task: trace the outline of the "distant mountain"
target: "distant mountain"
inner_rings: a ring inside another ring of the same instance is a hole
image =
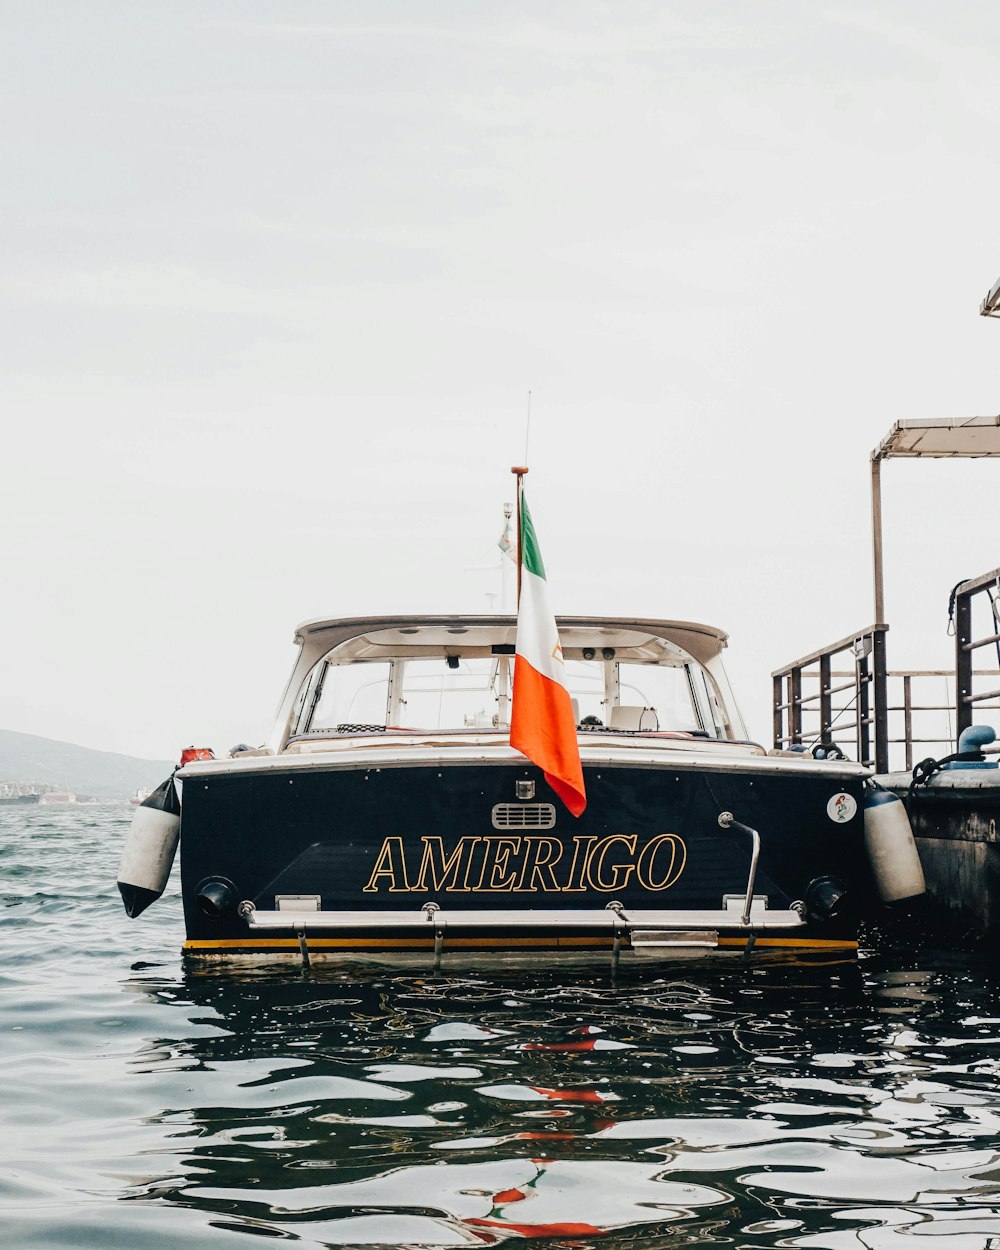
[[[11,731],[0,730],[0,782],[19,782],[70,790],[80,794],[104,799],[127,798],[139,788],[152,789],[170,774],[174,766],[171,762],[146,760]]]

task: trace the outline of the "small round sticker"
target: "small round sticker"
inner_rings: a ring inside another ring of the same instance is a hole
[[[827,804],[827,812],[830,819],[836,823],[846,823],[854,817],[857,811],[857,802],[852,796],[843,792],[834,795]]]

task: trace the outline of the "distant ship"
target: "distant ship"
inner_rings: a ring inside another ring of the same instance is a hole
[[[32,787],[23,786],[18,783],[0,783],[0,805],[23,805],[38,804],[40,797],[38,791]]]
[[[152,792],[150,789],[141,787],[136,789],[129,799],[130,804],[137,806],[141,804],[145,799],[149,797]]]

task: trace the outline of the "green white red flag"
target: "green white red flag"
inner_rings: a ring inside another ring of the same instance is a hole
[[[546,576],[537,539],[523,490],[519,499],[521,568],[510,735],[510,744],[543,770],[546,780],[573,815],[579,816],[587,805],[575,721],[570,698],[565,682],[565,664],[553,613],[549,608]]]

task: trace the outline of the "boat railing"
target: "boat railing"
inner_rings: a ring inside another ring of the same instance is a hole
[[[825,754],[836,748],[879,772],[888,770],[888,737],[886,684],[886,624],[873,624],[772,672],[773,695],[773,746],[778,749],[807,750]],[[850,667],[844,666],[844,657],[850,657]]]
[[[886,624],[871,625],[772,672],[774,748],[809,750],[821,755],[837,748],[880,773],[896,766],[911,770],[918,758],[954,752],[959,734],[973,723],[991,723],[1000,730],[1000,633],[1000,568],[958,584],[951,593],[948,631],[955,636],[955,668],[889,670],[886,661]],[[996,667],[975,667],[976,653],[995,651]],[[981,617],[987,604],[989,615],[984,626]]]
[[[961,582],[952,592],[949,615],[949,632],[954,632],[955,648],[955,732],[957,736],[972,724],[974,716],[981,721],[981,713],[996,709],[1000,704],[1000,691],[996,680],[1000,675],[1000,567],[978,577]],[[989,603],[989,633],[975,638],[974,604],[977,600],[980,610]],[[994,648],[998,666],[993,669],[974,669],[974,654],[986,648]],[[993,689],[985,689],[978,679],[987,676],[993,678]]]

